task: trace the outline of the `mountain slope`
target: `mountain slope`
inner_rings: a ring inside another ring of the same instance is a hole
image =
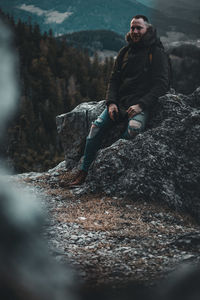
[[[88,49],[90,53],[94,53],[95,51],[102,50],[106,49],[112,51],[117,51],[121,48],[126,44],[124,36],[118,34],[112,31],[108,30],[88,30],[86,31],[81,31],[63,35],[60,37],[58,37],[58,40],[66,40],[67,44],[73,45],[75,47],[84,49]]]
[[[155,8],[156,5],[156,9],[163,12],[164,11],[167,16],[176,18],[178,17],[179,19],[186,20],[191,19],[194,24],[199,25],[200,17],[200,4],[199,0],[189,0],[191,1],[185,0],[167,0],[169,1],[163,0],[156,1],[154,0],[138,0],[139,2],[152,8]]]
[[[8,2],[1,3],[0,7],[5,11],[15,16],[15,19],[20,18],[27,21],[37,22],[43,30],[41,31],[46,31],[52,28],[55,34],[62,34],[77,31],[85,30],[106,29],[114,31],[124,35],[129,29],[130,19],[136,14],[143,14],[148,16],[152,22],[159,30],[159,34],[164,34],[171,29],[189,34],[194,33],[192,34],[199,35],[199,28],[190,21],[186,23],[182,20],[177,18],[170,18],[158,10],[148,7],[137,1],[133,0],[109,0],[57,0],[45,0],[41,1],[37,0],[24,0],[22,3],[21,0],[13,0],[12,3]]]

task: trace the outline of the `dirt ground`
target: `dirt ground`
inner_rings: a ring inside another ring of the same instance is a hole
[[[15,181],[22,183],[40,192],[42,205],[48,213],[48,221],[44,230],[44,235],[54,258],[62,264],[69,264],[75,270],[78,280],[87,286],[96,287],[109,285],[116,288],[125,286],[131,282],[141,283],[147,286],[153,286],[161,279],[165,277],[181,264],[186,263],[197,264],[200,259],[200,238],[199,241],[200,227],[191,216],[183,212],[177,212],[153,199],[150,204],[141,199],[133,200],[128,198],[108,197],[104,195],[95,195],[91,194],[79,196],[77,191],[62,188],[58,185],[64,175],[67,181],[74,175],[70,173],[63,175],[62,171],[57,170],[52,173],[35,174],[31,173],[15,177]]]

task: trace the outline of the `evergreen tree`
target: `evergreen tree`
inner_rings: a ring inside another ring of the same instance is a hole
[[[21,93],[17,115],[8,129],[7,146],[7,155],[12,161],[17,172],[37,171],[41,171],[54,166],[64,158],[62,150],[59,145],[55,119],[57,115],[69,111],[77,105],[84,101],[91,101],[104,99],[105,95],[106,87],[113,62],[113,60],[106,60],[105,64],[100,63],[97,54],[92,60],[87,51],[79,50],[70,46],[64,41],[59,41],[53,37],[52,31],[42,34],[38,24],[23,23],[20,19],[16,24],[12,17],[4,17],[13,29],[15,37],[15,47],[19,55],[20,67],[20,85]]]

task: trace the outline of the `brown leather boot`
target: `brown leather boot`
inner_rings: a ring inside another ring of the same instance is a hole
[[[69,186],[68,184],[69,188],[77,187],[83,184],[84,183],[88,173],[85,171],[84,170],[80,170],[77,174],[75,180],[70,183],[69,182]]]

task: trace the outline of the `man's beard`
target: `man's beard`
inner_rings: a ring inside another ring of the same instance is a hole
[[[133,42],[136,43],[140,41],[142,36],[137,34],[138,35],[132,34],[131,37]]]

